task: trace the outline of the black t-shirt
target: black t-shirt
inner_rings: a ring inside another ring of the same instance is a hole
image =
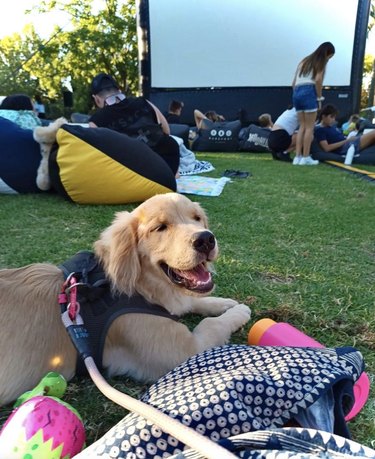
[[[156,144],[165,135],[160,124],[158,124],[156,115],[154,110],[144,97],[138,97],[136,98],[127,98],[114,105],[105,106],[92,115],[90,120],[99,127],[105,127],[128,135],[143,140],[151,146]]]
[[[180,122],[180,116],[172,113],[167,113],[165,116],[166,119],[169,124],[179,124]]]

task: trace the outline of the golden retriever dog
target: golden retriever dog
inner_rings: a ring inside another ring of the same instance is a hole
[[[228,342],[232,333],[246,324],[250,317],[250,308],[231,299],[209,296],[214,288],[210,265],[218,257],[218,244],[213,234],[208,228],[207,218],[200,205],[177,193],[168,193],[154,196],[130,212],[125,211],[117,213],[113,222],[101,235],[94,245],[95,253],[100,260],[113,291],[131,295],[138,293],[148,301],[162,306],[173,315],[182,316],[187,313],[195,313],[206,316],[192,331],[182,323],[166,317],[139,313],[124,314],[114,320],[106,335],[103,356],[103,366],[108,376],[127,375],[139,381],[154,381],[194,354]],[[58,371],[68,380],[74,377],[77,357],[77,353],[62,323],[58,299],[64,280],[62,271],[54,265],[42,263],[15,269],[0,269],[0,307],[2,322],[0,337],[0,404],[10,403],[25,391],[33,388],[48,371]]]
[[[69,122],[64,118],[62,117],[57,119],[49,125],[45,126],[39,126],[34,129],[33,134],[34,140],[40,144],[40,149],[42,158],[39,166],[37,172],[36,183],[39,189],[43,191],[48,191],[51,187],[48,165],[49,158],[52,147],[56,140],[56,135],[59,128],[64,124]]]

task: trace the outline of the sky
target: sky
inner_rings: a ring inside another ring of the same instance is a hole
[[[25,10],[29,9],[38,4],[38,0],[14,0],[7,3],[7,7],[2,9],[0,35],[0,39],[15,32],[21,32],[24,26],[29,23],[33,23],[38,34],[43,37],[48,37],[56,24],[61,27],[66,26],[68,22],[68,17],[62,12],[57,13],[33,14],[24,14]],[[375,55],[375,28],[374,26],[366,45],[366,54],[370,54]],[[97,0],[95,1],[99,2],[102,0]]]
[[[67,24],[69,18],[61,12],[62,13],[30,14],[25,14],[25,10],[29,9],[38,4],[37,0],[16,0],[8,2],[7,7],[3,9],[1,16],[0,38],[17,32],[21,32],[24,26],[29,23],[33,23],[37,33],[43,37],[48,37],[53,30],[55,25],[63,26]]]
[[[23,28],[26,24],[33,23],[36,32],[42,37],[48,38],[56,25],[63,27],[69,26],[69,16],[62,12],[55,12],[40,14],[35,13],[29,14],[25,14],[25,11],[33,7],[38,4],[38,0],[14,0],[7,3],[7,7],[3,9],[1,16],[0,39],[5,36],[10,35],[16,32],[21,32]],[[94,7],[104,1],[102,0],[94,0],[92,3]]]

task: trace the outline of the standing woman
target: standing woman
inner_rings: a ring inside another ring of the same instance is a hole
[[[334,55],[335,49],[332,43],[328,42],[324,42],[311,54],[303,59],[298,65],[292,84],[293,88],[293,104],[297,112],[300,127],[297,134],[296,145],[296,155],[293,161],[293,165],[317,165],[320,161],[313,160],[310,155],[310,151],[317,111],[321,108],[321,104],[324,99],[322,96],[322,88],[325,71],[328,60]]]

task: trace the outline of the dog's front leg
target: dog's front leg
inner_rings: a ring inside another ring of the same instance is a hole
[[[48,164],[51,150],[55,142],[58,129],[62,126],[68,122],[64,117],[60,117],[52,123],[47,126],[39,126],[34,129],[33,134],[34,140],[40,144],[41,154],[42,158],[39,167],[37,171],[36,183],[39,189],[43,191],[48,191],[51,187]]]
[[[38,168],[37,172],[36,183],[39,189],[43,191],[48,191],[51,187],[49,172],[49,165],[48,167],[50,153],[52,148],[52,144],[48,144],[42,143],[40,146],[42,159]]]
[[[229,298],[211,297],[204,297],[200,298],[193,298],[191,312],[204,316],[217,316],[221,315],[228,310],[239,304],[238,302],[234,300]]]
[[[209,317],[202,320],[195,328],[193,332],[199,352],[203,351],[212,347],[226,344],[229,340],[232,334],[247,323],[249,321],[251,314],[249,307],[243,304],[237,304],[218,317]]]

